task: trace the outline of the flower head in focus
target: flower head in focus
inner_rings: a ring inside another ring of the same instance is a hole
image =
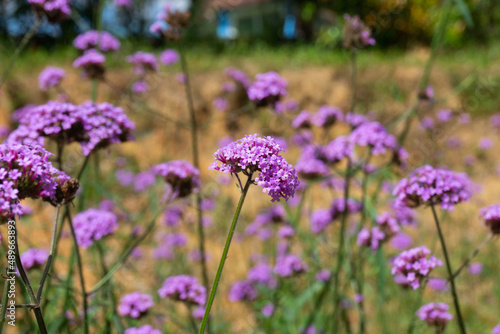
[[[139,318],[146,314],[150,308],[154,306],[153,298],[150,295],[136,291],[125,295],[120,299],[120,303],[118,306],[118,313],[122,316],[129,316],[135,319]]]
[[[280,201],[280,198],[287,200],[295,195],[295,190],[299,183],[296,170],[279,154],[282,150],[281,148],[272,137],[259,137],[258,134],[248,135],[241,139],[231,143],[220,149],[215,152],[215,162],[212,163],[209,169],[233,174],[242,173],[251,177],[254,173],[259,172],[257,177],[253,181],[272,197],[272,201]]]
[[[442,266],[442,261],[430,255],[430,250],[423,246],[421,246],[402,252],[394,259],[392,271],[391,270],[392,275],[400,275],[406,279],[406,284],[409,284],[414,290],[418,288],[422,279],[428,276],[431,271],[438,266]]]

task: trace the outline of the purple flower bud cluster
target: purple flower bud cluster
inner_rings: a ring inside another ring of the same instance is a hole
[[[412,209],[406,206],[395,205],[393,201],[392,209],[394,216],[399,224],[402,226],[415,226],[417,225],[416,216],[416,212]]]
[[[176,50],[172,49],[167,49],[161,53],[159,59],[161,64],[168,66],[176,64],[179,61],[180,57],[179,53]]]
[[[227,173],[237,173],[242,172],[251,175],[256,172],[260,172],[254,181],[266,192],[272,197],[272,201],[280,201],[280,197],[286,200],[294,196],[295,190],[299,183],[296,170],[279,154],[282,149],[272,137],[259,137],[257,133],[253,135],[249,135],[220,149],[215,152],[215,162],[210,165],[209,169],[216,170]]]
[[[283,78],[276,72],[269,72],[265,73],[261,73],[256,75],[256,79],[250,86],[247,91],[248,96],[250,100],[254,102],[257,106],[261,107],[268,106],[272,106],[283,97],[287,96],[287,89],[288,85],[287,81]]]
[[[491,205],[480,210],[480,214],[485,222],[486,226],[489,227],[493,234],[500,234],[500,205],[498,204],[494,204],[496,205]]]
[[[276,258],[276,264],[273,270],[275,274],[281,277],[285,278],[295,276],[303,273],[308,271],[308,267],[298,256],[291,254],[287,254],[285,255],[281,255]]]
[[[39,85],[40,89],[44,91],[49,89],[50,88],[58,86],[64,77],[65,75],[65,71],[61,68],[56,67],[48,66],[41,72],[38,78]]]
[[[120,49],[120,41],[115,37],[109,33],[105,31],[90,30],[77,36],[73,42],[73,46],[78,49],[83,51],[91,49],[97,49],[100,51],[105,52],[116,51]]]
[[[32,5],[36,12],[39,17],[46,16],[48,21],[52,23],[60,22],[69,18],[71,14],[71,9],[68,0],[27,0]]]
[[[310,226],[311,230],[314,234],[318,234],[323,232],[331,223],[333,223],[332,213],[330,209],[318,209],[314,211],[313,211],[311,215],[310,222]]]
[[[162,334],[162,331],[155,329],[150,325],[144,325],[140,327],[135,327],[129,328],[125,330],[124,334]]]
[[[139,318],[146,314],[150,308],[154,306],[153,298],[150,295],[136,291],[125,295],[120,299],[120,303],[118,306],[118,313],[122,316],[129,316],[135,319]]]
[[[187,275],[179,275],[177,276],[172,276],[166,279],[161,287],[158,291],[159,296],[162,298],[169,298],[177,301],[181,301],[189,304],[193,304],[203,306],[206,302],[206,288],[200,285],[195,277]]]
[[[252,283],[256,283],[272,288],[276,287],[277,282],[273,275],[273,269],[270,264],[264,263],[259,263],[248,270],[247,275],[247,280]]]
[[[428,303],[430,304],[423,305],[416,313],[419,318],[424,321],[430,326],[435,327],[440,332],[444,331],[444,329],[449,321],[453,320],[453,317],[448,311],[449,308],[447,304],[443,303]]]
[[[322,269],[316,273],[315,279],[319,282],[326,282],[330,280],[331,276],[331,271],[327,269]]]
[[[333,200],[331,207],[331,210],[332,220],[342,216],[342,215],[346,209],[346,205],[347,207],[347,213],[349,214],[353,214],[361,211],[362,209],[362,203],[361,203],[350,198],[347,201],[347,206],[345,199],[342,197]]]
[[[155,259],[160,259],[173,260],[175,257],[175,253],[176,249],[185,246],[187,242],[187,239],[185,235],[181,233],[174,233],[163,236],[161,244],[153,250],[152,254]]]
[[[83,155],[88,155],[97,149],[106,148],[111,144],[133,140],[134,123],[129,120],[122,108],[114,106],[108,103],[95,104],[89,101],[78,106],[68,103],[52,101],[31,109],[20,121],[20,126],[10,134],[8,141],[32,145],[43,145],[45,136],[57,142],[69,143],[74,142],[80,143]]]
[[[47,261],[49,255],[47,251],[44,249],[38,249],[32,248],[27,250],[20,255],[22,265],[25,270],[29,270],[39,268]]]
[[[166,226],[173,227],[178,226],[183,216],[184,210],[181,206],[175,205],[174,205],[167,207],[167,208],[164,213],[164,221]]]
[[[80,247],[85,248],[91,246],[94,242],[99,240],[106,236],[111,235],[118,227],[117,216],[113,213],[108,211],[95,209],[89,209],[79,213],[74,217],[73,221],[77,242]]]
[[[66,189],[68,184],[72,182],[68,176],[54,167],[48,159],[52,154],[41,147],[33,147],[16,144],[0,144],[0,221],[5,222],[6,220],[22,214],[22,208],[19,203],[20,200],[27,198],[37,199],[41,197],[45,200],[55,204],[61,204],[72,199],[78,187],[77,184],[75,189]]]
[[[391,270],[392,275],[399,275],[407,281],[405,283],[410,285],[414,290],[418,288],[422,279],[428,276],[431,271],[438,266],[442,266],[443,265],[442,261],[432,256],[428,257],[431,252],[425,246],[421,246],[402,252],[394,259],[392,271]]]
[[[397,220],[393,217],[387,212],[382,212],[376,219],[377,225],[369,229],[365,227],[359,233],[357,237],[357,241],[358,245],[362,245],[366,247],[370,247],[371,249],[376,250],[380,247],[382,243],[386,242],[399,232],[400,230]]]
[[[455,205],[461,202],[468,201],[472,194],[473,185],[467,175],[468,174],[433,168],[427,164],[418,168],[407,177],[400,181],[393,191],[393,195],[396,196],[395,203],[396,206],[406,206],[412,208],[425,204],[431,205],[440,204],[442,209],[453,210]]]
[[[228,299],[233,302],[252,301],[256,299],[258,295],[258,290],[253,286],[252,282],[245,280],[241,280],[233,283],[228,294]]]
[[[362,21],[358,15],[352,17],[348,14],[344,14],[345,23],[343,37],[343,47],[351,49],[357,49],[362,48],[366,46],[375,45],[375,39],[371,36],[371,32],[369,27]]]
[[[159,68],[157,59],[154,54],[139,51],[127,57],[127,61],[134,66],[135,73],[139,75],[143,75],[148,72],[157,72]]]
[[[352,143],[356,145],[370,148],[373,155],[378,155],[386,153],[388,151],[396,151],[397,147],[397,140],[392,134],[388,133],[384,126],[377,122],[369,122],[359,126],[351,132],[350,137]]]
[[[303,110],[295,117],[291,124],[294,129],[309,129],[312,127],[313,121],[312,116],[309,111],[305,110]]]
[[[101,79],[104,77],[105,69],[104,65],[105,61],[105,56],[98,51],[94,49],[90,49],[85,51],[84,51],[83,55],[79,56],[73,63],[73,67],[82,69],[82,76],[91,79]]]
[[[325,129],[329,128],[338,122],[343,121],[344,117],[343,113],[339,108],[326,105],[322,105],[319,109],[317,113],[313,115],[313,122],[316,126],[325,128]]]
[[[157,176],[161,176],[174,192],[175,197],[183,198],[193,193],[197,193],[201,186],[200,175],[199,170],[188,162],[183,160],[174,160],[154,166],[152,170]]]

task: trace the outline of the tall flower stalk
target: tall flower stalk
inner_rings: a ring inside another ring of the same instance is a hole
[[[450,282],[454,305],[457,317],[457,321],[460,329],[460,334],[466,334],[466,330],[464,321],[461,313],[459,300],[455,284],[455,277],[452,270],[450,261],[446,245],[444,236],[441,229],[439,220],[436,212],[435,205],[431,203],[431,208],[438,233],[445,260],[448,276],[449,283]]]

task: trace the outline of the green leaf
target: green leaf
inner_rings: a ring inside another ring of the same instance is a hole
[[[473,27],[474,25],[472,17],[470,12],[468,6],[464,0],[454,0],[465,21],[469,27]]]

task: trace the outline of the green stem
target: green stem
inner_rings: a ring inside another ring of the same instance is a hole
[[[38,18],[37,18],[34,24],[31,28],[24,36],[19,45],[14,52],[14,54],[5,68],[0,78],[0,90],[1,88],[5,82],[8,74],[13,67],[14,63],[22,51],[26,47],[28,43],[35,34],[37,29],[41,26],[42,20]]]
[[[457,293],[456,291],[455,282],[448,253],[446,246],[444,237],[441,229],[439,221],[434,204],[431,205],[431,206],[438,233],[444,255],[450,283],[455,308],[457,316],[457,320],[460,330],[460,334],[465,334],[466,332],[465,326],[460,309],[460,306]]]
[[[198,132],[198,128],[194,106],[189,71],[185,55],[185,52],[181,42],[179,43],[181,66],[182,70],[185,76],[185,88],[190,118],[191,142],[192,146],[193,162],[195,168],[199,169],[199,153]],[[200,262],[204,287],[208,290],[209,285],[208,270],[206,262],[205,239],[202,217],[201,202],[201,194],[199,191],[196,195],[197,217],[198,246],[200,254]]]
[[[8,297],[9,283],[10,279],[5,279],[3,292],[2,296],[0,316],[0,334],[4,333],[3,332],[4,325],[5,321],[7,307],[8,301]]]
[[[87,300],[88,295],[85,289],[85,283],[83,271],[83,265],[79,246],[77,242],[76,234],[74,228],[72,219],[68,209],[67,216],[69,223],[74,245],[76,253],[78,271],[81,288],[81,295],[83,306],[83,315],[84,333],[87,334],[89,333],[88,310],[88,298]]]
[[[333,333],[336,334],[338,331],[338,315],[340,303],[339,284],[339,277],[341,269],[344,256],[345,231],[346,227],[348,214],[347,209],[347,203],[349,196],[349,185],[351,176],[350,165],[350,161],[348,161],[348,165],[346,175],[344,193],[344,211],[342,216],[342,220],[339,235],[339,242],[338,249],[336,266],[333,277],[334,281],[333,301],[334,301],[333,328]]]
[[[19,274],[27,292],[29,297],[30,303],[37,305],[33,309],[38,326],[41,334],[46,334],[47,331],[44,319],[40,308],[36,298],[29,279],[22,265],[18,244],[18,237],[17,228],[15,220],[13,220],[14,224],[14,229],[13,227],[14,235],[13,233],[14,238],[15,256],[16,264]]]
[[[480,251],[488,242],[488,241],[492,239],[494,235],[491,232],[485,239],[473,252],[464,262],[454,273],[453,276],[455,279],[460,273],[470,262]]]
[[[252,174],[250,174],[242,191],[241,192],[240,198],[235,212],[233,218],[227,237],[223,251],[221,257],[218,268],[212,287],[204,315],[199,332],[199,334],[203,334],[207,323],[210,312],[215,296],[221,276],[228,253],[232,239],[237,223],[240,214],[247,194],[250,186],[252,183]]]

